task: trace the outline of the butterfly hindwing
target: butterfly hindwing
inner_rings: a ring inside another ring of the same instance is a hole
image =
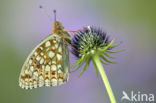
[[[66,44],[62,41],[64,40],[56,34],[52,34],[54,35],[51,35],[42,41],[30,54],[26,60],[22,68],[19,79],[19,86],[25,89],[30,89],[45,86],[55,86],[60,85],[66,82],[68,82],[67,81],[69,74],[69,55],[69,51]]]

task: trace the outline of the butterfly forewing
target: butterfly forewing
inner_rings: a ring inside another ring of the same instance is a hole
[[[41,42],[30,54],[26,60],[22,68],[19,79],[19,86],[25,89],[30,89],[45,86],[55,86],[60,85],[66,82],[68,78],[70,65],[69,62],[69,51],[66,44],[63,42],[63,38],[60,37],[56,34],[52,34],[54,35],[51,35]]]

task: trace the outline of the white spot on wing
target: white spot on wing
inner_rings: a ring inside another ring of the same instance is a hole
[[[36,58],[37,61],[38,59],[38,61],[42,58],[38,55]]]
[[[33,73],[33,69],[34,69],[32,65],[30,68],[30,69]]]
[[[39,80],[43,80],[44,79],[43,76],[39,76]]]
[[[39,53],[41,54],[41,56],[45,55],[42,53],[44,52]]]
[[[57,65],[58,68],[60,69],[61,68],[61,64]]]
[[[51,45],[49,41],[47,41],[45,45],[47,46],[45,47],[49,47]]]
[[[50,70],[50,66],[48,64],[45,69],[45,71],[49,72]]]
[[[44,64],[43,66],[42,64],[42,71],[45,67]]]
[[[56,65],[52,65],[51,68],[52,71],[56,71]]]
[[[52,86],[57,86],[57,80],[56,79],[52,79],[51,82],[52,82]]]
[[[62,55],[58,54],[57,55],[57,59],[60,60],[62,59]]]
[[[38,73],[36,72],[32,73],[37,77],[38,77]]]
[[[60,46],[59,45],[58,52],[62,52],[62,47]]]
[[[59,69],[58,72],[60,74],[63,72]]]
[[[56,49],[55,46],[52,46],[52,49],[55,50]]]
[[[45,80],[45,85],[48,86],[50,86],[50,80],[48,79]]]
[[[52,64],[56,64],[56,61],[52,61]]]
[[[41,50],[43,50],[43,47],[40,47]]]
[[[56,43],[56,40],[53,40],[54,43]]]
[[[45,84],[44,83],[42,79],[40,80],[39,81],[39,87],[41,87]]]
[[[32,61],[30,58],[29,62],[29,66],[32,62]]]
[[[59,85],[63,84],[63,80],[61,79],[58,80]]]
[[[40,63],[41,64],[43,64],[44,60],[45,59],[41,58]]]
[[[49,57],[51,58],[55,55],[54,54],[51,50],[49,53]]]
[[[44,57],[45,58],[46,58],[45,54]]]
[[[36,57],[38,53],[36,52],[34,52],[34,54]]]
[[[25,71],[25,74],[29,74],[29,72],[27,68]]]
[[[58,43],[57,44],[56,42],[55,47],[58,48]]]

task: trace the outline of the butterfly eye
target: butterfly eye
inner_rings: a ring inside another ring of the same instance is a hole
[[[59,25],[58,27],[57,25],[57,29],[63,29],[63,26]]]

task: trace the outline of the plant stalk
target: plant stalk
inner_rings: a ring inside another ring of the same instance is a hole
[[[100,73],[105,86],[109,96],[111,103],[118,103],[116,101],[112,90],[108,79],[103,67],[100,60],[98,55],[95,55],[93,58],[97,66]]]

